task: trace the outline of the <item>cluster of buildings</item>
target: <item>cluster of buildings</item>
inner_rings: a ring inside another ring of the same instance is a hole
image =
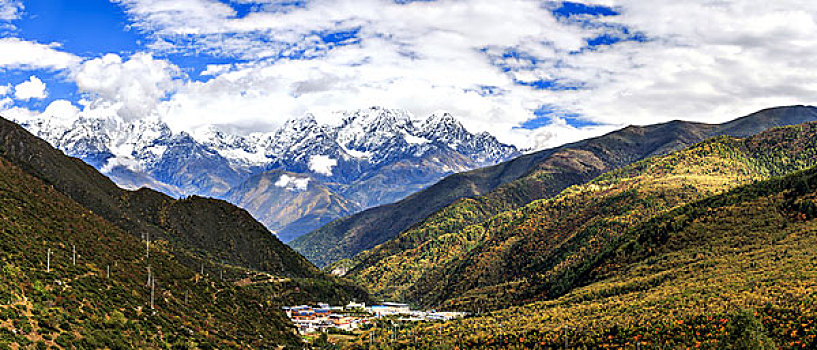
[[[352,331],[369,323],[375,318],[394,316],[403,321],[444,321],[464,317],[466,313],[456,312],[437,312],[433,310],[425,311],[411,310],[408,304],[385,302],[377,305],[367,306],[363,303],[350,302],[347,306],[331,306],[325,303],[319,303],[317,307],[305,305],[285,307],[283,309],[292,322],[297,326],[300,333],[310,333],[332,329],[337,329],[345,331]]]

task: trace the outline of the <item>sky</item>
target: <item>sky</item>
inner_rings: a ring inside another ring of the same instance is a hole
[[[290,119],[313,113],[320,122],[333,123],[337,112],[378,106],[405,109],[420,120],[437,111],[451,112],[472,132],[489,131],[501,141],[527,149],[541,149],[605,133],[627,125],[645,125],[677,119],[718,123],[776,105],[817,104],[817,2],[802,0],[648,0],[549,1],[509,0],[0,0],[0,115],[15,118],[36,116],[69,120],[79,117],[137,119],[157,116],[177,131],[195,132],[209,126],[241,134],[271,131]]]

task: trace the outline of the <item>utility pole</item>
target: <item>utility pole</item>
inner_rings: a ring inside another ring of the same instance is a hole
[[[47,253],[47,272],[50,272],[50,264],[51,250],[52,249],[48,248]]]
[[[565,337],[564,349],[568,349],[569,345],[568,334],[568,327],[566,324],[564,327],[564,339]]]

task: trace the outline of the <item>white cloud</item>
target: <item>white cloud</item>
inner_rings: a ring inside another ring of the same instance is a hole
[[[79,108],[75,106],[69,101],[59,99],[61,100],[56,100],[50,103],[43,112],[42,115],[46,118],[61,120],[66,122],[73,121],[77,119],[80,113]]]
[[[10,21],[14,20],[19,19],[24,9],[23,5],[20,1],[16,0],[0,0],[0,21]]]
[[[107,174],[114,170],[115,168],[119,167],[123,167],[133,171],[141,171],[139,163],[135,160],[130,158],[118,157],[113,157],[108,159],[106,163],[100,170],[102,173]]]
[[[282,174],[278,180],[273,185],[277,187],[286,188],[292,191],[306,191],[308,187],[308,183],[310,182],[310,178],[302,178],[290,176],[286,174]]]
[[[334,159],[325,155],[314,155],[310,156],[309,163],[309,169],[316,173],[321,174],[328,176],[332,176],[332,170],[337,164],[337,160]]]
[[[208,67],[209,81],[187,83],[157,108],[165,120],[177,129],[189,129],[208,124],[230,124],[245,130],[272,129],[288,118],[310,112],[321,118],[331,118],[331,111],[376,105],[406,109],[421,117],[441,108],[456,115],[470,131],[489,131],[505,142],[541,148],[596,134],[628,124],[646,124],[678,119],[719,122],[774,105],[817,103],[817,23],[817,3],[794,0],[769,1],[755,0],[738,1],[606,0],[592,2],[614,7],[622,15],[600,18],[584,17],[589,25],[553,17],[549,11],[557,4],[520,0],[487,0],[416,2],[404,5],[388,0],[364,0],[310,1],[302,8],[261,11],[241,17],[226,3],[213,0],[119,0],[138,28],[153,36],[153,49],[168,52],[200,52],[248,60],[242,64]],[[532,112],[543,105],[574,113],[602,126],[574,128],[558,117],[535,132],[518,128],[523,122],[537,117]],[[649,39],[645,42],[630,41],[583,50],[587,40],[603,34],[622,36],[621,27]],[[575,90],[537,90],[515,83],[519,81],[550,80],[581,87]],[[353,31],[357,34],[345,46],[323,41],[321,32]],[[481,94],[481,86],[489,86],[499,94]],[[285,59],[295,54],[314,58],[309,60]]]
[[[136,53],[126,61],[116,54],[108,54],[100,58],[90,60],[83,63],[74,76],[77,85],[79,89],[92,95],[96,103],[118,103],[118,115],[127,120],[145,117],[155,113],[155,109],[160,100],[173,90],[181,82],[175,79],[180,75],[179,68],[167,61],[154,59],[149,53]]]
[[[15,86],[15,90],[14,97],[18,100],[43,99],[47,97],[46,85],[37,77],[32,75],[28,80],[21,83]]]
[[[35,42],[22,40],[18,38],[0,38],[0,69],[35,69],[39,68],[59,70],[69,69],[77,65],[82,59],[72,54],[59,50],[59,46],[55,44],[46,45]]]

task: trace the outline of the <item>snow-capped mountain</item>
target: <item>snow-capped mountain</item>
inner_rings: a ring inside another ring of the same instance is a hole
[[[311,114],[289,120],[274,132],[239,135],[210,127],[192,132],[173,132],[166,124],[155,118],[127,121],[117,118],[84,118],[68,121],[44,116],[16,121],[67,154],[82,159],[99,169],[123,187],[150,187],[175,196],[201,195],[227,199],[247,209],[272,229],[285,230],[292,237],[305,233],[332,218],[354,211],[398,200],[437,181],[446,175],[504,161],[518,154],[516,148],[501,143],[488,133],[471,134],[450,114],[440,113],[421,120],[405,111],[373,107],[368,109],[339,113],[337,125],[322,125]],[[303,191],[296,202],[317,204],[312,211],[321,213],[320,220],[297,220],[312,214],[307,210],[277,210],[272,212],[258,203],[270,203],[270,191],[281,194]],[[294,179],[300,174],[301,183],[270,178],[287,176]],[[297,230],[285,226],[291,222],[300,222]],[[341,209],[319,207],[325,202]],[[292,212],[291,216],[282,217],[281,212]]]

